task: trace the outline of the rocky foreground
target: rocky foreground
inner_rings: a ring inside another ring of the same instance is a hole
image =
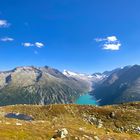
[[[17,105],[1,107],[0,110],[0,140],[57,140],[61,139],[68,140],[140,140],[140,101],[135,103],[131,103],[111,106],[97,107],[93,106],[69,105],[50,105],[46,106],[30,105]]]

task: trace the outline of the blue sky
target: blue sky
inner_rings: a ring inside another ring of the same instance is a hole
[[[140,1],[138,0],[0,0],[0,70],[7,70],[17,66],[30,65],[41,66],[48,65],[56,68],[60,70],[66,69],[78,72],[90,73],[107,70],[127,65],[140,64],[140,7],[139,9]]]

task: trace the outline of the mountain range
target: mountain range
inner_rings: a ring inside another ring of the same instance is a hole
[[[0,72],[0,105],[21,104],[42,104],[42,105],[46,104],[67,103],[73,103],[75,99],[79,97],[79,95],[89,90],[89,86],[86,81],[77,80],[73,78],[65,76],[64,74],[57,70],[49,67],[48,66],[42,67],[36,67],[31,66],[27,67],[18,67],[10,71]]]
[[[99,105],[116,104],[124,102],[140,101],[140,65],[134,65],[132,66],[128,66],[121,68],[117,68],[111,71],[106,71],[102,73],[94,73],[90,75],[88,74],[78,73],[66,70],[62,72],[56,69],[46,66],[42,67],[26,66],[22,67],[18,67],[12,70],[8,71],[0,71],[0,105],[23,104],[39,104],[43,105],[48,104],[56,104],[60,103],[63,104],[74,103],[79,96],[85,93],[90,92],[91,95],[95,97],[95,98],[99,103]]]
[[[92,90],[92,95],[94,95],[97,100],[100,100],[100,105],[112,104],[116,104],[120,103],[136,101],[140,101],[140,67],[139,65],[135,65],[133,66],[127,66],[123,68],[117,69],[102,81],[103,82],[99,84],[93,92]]]

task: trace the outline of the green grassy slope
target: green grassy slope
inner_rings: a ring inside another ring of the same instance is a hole
[[[137,130],[137,127],[140,126],[140,102],[132,103],[111,106],[97,107],[93,106],[69,105],[50,105],[46,106],[28,105],[19,105],[0,107],[0,140],[50,140],[58,129],[65,128],[67,129],[69,133],[66,139],[69,140],[77,140],[75,139],[81,140],[96,139],[97,137],[101,140],[107,140],[111,139],[120,140],[140,140],[140,134]],[[29,122],[30,121],[19,120],[17,119],[7,118],[4,116],[8,113],[20,113],[25,114],[34,118],[34,120]]]

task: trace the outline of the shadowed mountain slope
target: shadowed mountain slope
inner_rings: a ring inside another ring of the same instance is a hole
[[[135,65],[130,67],[125,67],[113,73],[105,80],[93,91],[93,95],[95,96],[97,100],[100,100],[100,104],[102,105],[111,104],[115,104],[125,102],[140,101],[140,67],[139,65]]]

